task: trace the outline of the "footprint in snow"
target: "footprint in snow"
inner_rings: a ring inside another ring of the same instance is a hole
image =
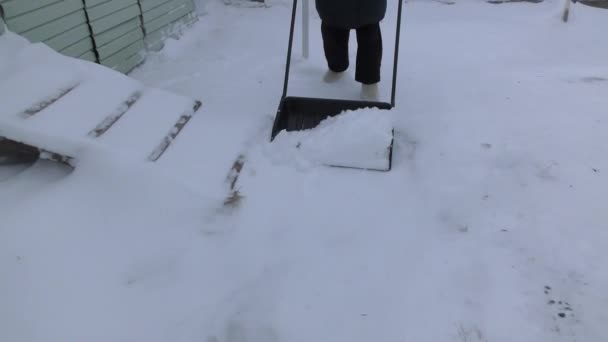
[[[547,304],[553,312],[554,317],[557,317],[561,319],[564,319],[568,317],[574,318],[575,316],[574,310],[573,310],[571,305],[567,301],[558,299],[554,299],[554,296],[552,296],[552,287],[548,285],[544,287],[544,292],[548,299]]]
[[[278,342],[278,336],[276,330],[261,317],[257,312],[242,308],[228,317],[225,322],[221,324],[220,332],[207,338],[207,342]]]
[[[589,76],[591,77],[584,77],[580,80],[586,83],[591,83],[604,82],[608,82],[608,78],[593,76]]]
[[[459,341],[464,342],[488,342],[488,341],[481,330],[478,326],[474,325],[470,327],[466,327],[460,324],[457,334]]]

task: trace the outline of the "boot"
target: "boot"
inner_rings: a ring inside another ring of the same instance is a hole
[[[323,78],[323,81],[327,83],[333,83],[337,81],[343,76],[344,72],[335,72],[331,70],[328,70],[325,74]]]
[[[374,83],[376,84],[363,84],[361,85],[361,89],[360,98],[365,101],[371,101],[373,102],[378,101],[378,97],[379,87],[378,83]]]

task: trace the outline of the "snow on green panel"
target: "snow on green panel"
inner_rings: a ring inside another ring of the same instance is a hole
[[[48,40],[61,34],[86,22],[86,15],[83,9],[73,13],[72,13],[61,18],[20,34],[32,42],[39,42]]]
[[[45,7],[43,7],[16,17],[7,20],[8,28],[12,31],[18,33],[22,33],[61,18],[68,14],[75,12],[83,8],[82,0],[65,0]]]
[[[130,72],[144,61],[144,58],[142,54],[138,53],[126,59],[123,63],[122,63],[114,67],[114,69],[122,73],[126,74]]]
[[[111,56],[135,42],[139,40],[143,40],[144,36],[143,31],[139,27],[134,30],[126,34],[106,45],[98,49],[98,53],[101,60]]]
[[[143,12],[146,12],[156,7],[166,3],[174,1],[175,0],[139,0],[140,5]]]
[[[164,42],[167,37],[166,38],[167,35],[163,29],[161,29],[151,33],[146,34],[145,41],[146,49],[153,51],[157,51],[161,50],[164,46]]]
[[[0,0],[1,9],[5,12],[4,17],[8,29],[21,35],[32,42],[43,42],[52,48],[66,55],[91,61],[98,61],[102,64],[116,69],[122,72],[127,72],[142,61],[145,47],[162,48],[163,41],[170,34],[174,33],[176,25],[196,21],[193,0]],[[0,35],[3,27],[0,23]]]
[[[95,6],[109,1],[111,0],[84,0],[85,6],[87,8]]]
[[[181,4],[183,5],[167,14],[149,22],[144,22],[144,27],[146,32],[153,32],[160,29],[164,28],[178,19],[190,13],[193,9],[187,4]]]
[[[100,62],[103,65],[108,66],[112,68],[122,63],[130,57],[144,50],[144,44],[143,40],[139,40],[124,49],[121,50],[117,53],[105,59],[101,59]]]
[[[163,42],[172,31],[177,28],[181,25],[187,25],[191,24],[196,21],[198,17],[194,13],[190,13],[185,16],[180,18],[166,26],[163,27],[153,32],[147,34],[145,38],[146,46],[149,50],[157,51],[163,48]]]
[[[82,55],[84,53],[90,50],[94,49],[93,41],[92,41],[91,37],[88,37],[60,51],[63,54],[72,57],[78,57]]]
[[[78,57],[80,59],[92,62],[96,62],[97,60],[97,58],[95,52],[92,50],[85,52],[84,54]]]
[[[44,42],[52,48],[56,50],[61,50],[91,35],[89,29],[88,24],[84,23],[80,25]]]
[[[110,43],[116,39],[138,28],[142,29],[141,28],[141,23],[140,18],[136,17],[115,27],[104,32],[94,36],[95,43],[98,48]]]
[[[111,0],[95,6],[87,8],[87,12],[89,17],[89,20],[94,21],[114,13],[127,7],[137,4],[137,0]]]
[[[119,25],[134,18],[140,15],[139,5],[135,4],[117,12],[109,16],[104,17],[98,20],[91,22],[91,25],[94,35],[101,33]]]
[[[0,2],[1,3],[5,13],[5,18],[12,18],[47,6],[56,3],[64,1],[62,0],[4,0]]]
[[[164,15],[167,15],[181,6],[184,6],[188,0],[173,0],[155,8],[151,10],[144,12],[142,15],[144,23],[150,22],[151,21]]]

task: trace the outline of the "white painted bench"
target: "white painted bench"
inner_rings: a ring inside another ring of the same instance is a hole
[[[154,162],[161,158],[201,106],[200,101],[158,89],[148,87],[133,79],[118,72],[94,63],[63,56],[43,44],[31,44],[10,32],[0,37],[0,143],[13,148],[17,147],[37,153],[39,157],[51,159],[72,165],[81,154],[96,149],[106,149],[133,159]],[[6,49],[11,49],[11,53],[6,53]]]

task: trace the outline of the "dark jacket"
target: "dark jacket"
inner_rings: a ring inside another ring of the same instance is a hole
[[[387,0],[315,0],[316,8],[322,21],[327,25],[342,28],[354,29],[365,25],[378,23],[385,17],[387,6]]]

